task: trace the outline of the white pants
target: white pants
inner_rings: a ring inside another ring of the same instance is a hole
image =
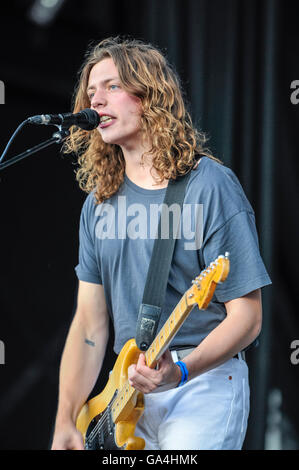
[[[146,443],[145,450],[159,449],[164,450],[241,450],[245,436],[249,411],[249,397],[248,368],[246,363],[239,354],[239,358],[233,358],[220,366],[191,380],[181,387],[162,392],[153,393],[144,395],[145,399],[145,412],[137,424],[135,435],[144,438]]]

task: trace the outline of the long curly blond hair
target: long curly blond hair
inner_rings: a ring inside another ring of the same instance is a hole
[[[157,183],[177,177],[186,173],[194,166],[195,155],[199,154],[207,156],[218,161],[205,146],[207,140],[205,134],[199,131],[193,126],[190,114],[186,109],[182,90],[178,76],[163,54],[156,47],[134,39],[123,39],[118,37],[105,39],[95,46],[87,53],[86,58],[79,72],[80,74],[74,97],[73,113],[76,113],[91,106],[87,91],[89,76],[92,67],[100,61],[106,58],[111,58],[117,68],[123,89],[129,93],[140,98],[142,107],[141,120],[141,129],[152,144],[151,150],[146,154],[152,157],[152,166],[155,170]],[[117,145],[104,143],[97,129],[89,132],[73,126],[71,132],[64,145],[63,149],[64,153],[75,152],[78,156],[79,167],[76,172],[76,178],[81,189],[88,193],[95,190],[96,203],[100,203],[109,198],[117,192],[124,179],[125,167],[125,162],[121,148]]]

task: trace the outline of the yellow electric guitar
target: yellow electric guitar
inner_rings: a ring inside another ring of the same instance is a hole
[[[83,436],[85,449],[89,450],[106,449],[133,450],[144,449],[145,443],[143,439],[134,435],[136,424],[143,412],[144,408],[143,394],[132,387],[128,382],[127,371],[130,364],[137,363],[140,352],[134,339],[130,339],[123,347],[116,361],[105,388],[101,393],[90,400],[83,406],[78,416],[76,426]],[[200,309],[206,309],[213,296],[217,284],[225,281],[229,272],[229,263],[228,254],[220,256],[192,282],[192,286],[187,290],[175,308],[167,321],[145,353],[147,367],[154,368],[158,360],[165,351],[173,338],[193,308],[197,304]]]

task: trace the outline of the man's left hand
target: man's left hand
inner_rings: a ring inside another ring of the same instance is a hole
[[[149,393],[165,391],[172,388],[175,388],[181,379],[181,373],[180,369],[173,361],[172,356],[169,350],[166,350],[159,360],[156,369],[149,368],[146,364],[145,355],[141,353],[136,364],[130,365],[128,369],[128,378],[130,385],[134,387],[137,390],[145,394]]]

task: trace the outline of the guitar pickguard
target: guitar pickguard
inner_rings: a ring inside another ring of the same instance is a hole
[[[115,424],[113,421],[111,414],[111,406],[118,392],[117,389],[114,395],[106,409],[104,411],[93,418],[88,427],[85,438],[85,450],[121,450],[122,448],[117,446],[115,440]]]

